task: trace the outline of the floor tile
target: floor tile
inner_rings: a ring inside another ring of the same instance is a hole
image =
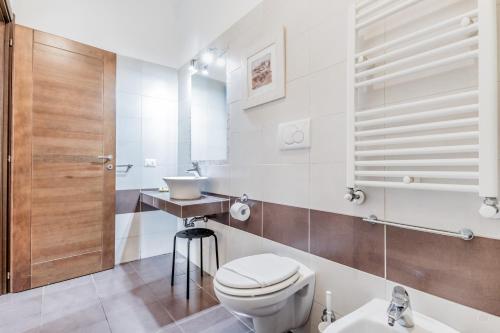
[[[135,271],[133,267],[130,263],[127,263],[123,264],[117,265],[112,269],[92,274],[93,279],[97,282],[98,281],[110,279],[115,279],[117,278],[126,276],[130,274],[135,274]]]
[[[161,300],[162,305],[165,307],[175,320],[180,320],[195,313],[196,313],[214,306],[218,304],[218,301],[198,287],[191,291],[189,300],[186,299],[184,294],[178,295],[172,295],[171,297],[167,298]]]
[[[111,329],[112,333],[142,333],[157,332],[164,329],[166,333],[169,326],[175,326],[172,319],[164,308],[158,303],[150,303],[141,307],[128,308],[123,310],[114,312],[107,316]]]
[[[44,287],[44,293],[47,294],[63,290],[66,290],[70,288],[87,284],[92,283],[92,276],[90,275],[86,275],[88,276],[84,276],[49,285],[48,285]]]
[[[121,276],[117,276],[116,278],[101,279],[95,280],[95,284],[99,297],[103,298],[111,296],[111,295],[120,294],[127,291],[130,291],[140,286],[145,285],[145,283],[136,272]]]
[[[136,271],[143,280],[148,283],[156,281],[165,278],[169,278],[171,275],[172,255],[162,255],[164,256],[153,257],[132,262],[131,263]],[[185,257],[177,254],[177,261],[181,261],[181,262],[176,263],[174,274],[176,276],[186,274],[186,266]],[[199,274],[199,268],[194,265],[190,265],[190,270],[194,276],[194,274]]]
[[[234,333],[245,333],[251,330],[222,306],[218,306],[211,309],[187,318],[185,320],[178,323],[179,325],[185,333],[217,333],[221,332]]]
[[[52,333],[83,332],[91,331],[94,332],[106,332],[106,328],[101,323],[106,321],[106,317],[100,303],[96,304],[92,304],[85,308],[79,308],[72,311],[66,310],[63,312],[52,312],[47,314],[43,313],[42,316],[42,326],[41,333]]]
[[[0,307],[2,304],[9,303],[13,303],[28,299],[30,299],[36,296],[42,296],[43,291],[43,287],[39,287],[41,288],[37,288],[21,292],[15,293],[11,293],[3,295],[0,296]]]
[[[25,298],[20,296],[19,294],[12,294],[18,297],[9,298],[9,301],[0,304],[0,327],[15,324],[19,321],[26,320],[29,318],[33,318],[41,315],[42,305],[42,294]]]
[[[76,313],[79,309],[83,309],[100,304],[95,287],[93,283],[89,283],[57,291],[43,295],[42,312],[42,317],[50,314],[63,315],[66,313]]]
[[[41,322],[41,314],[37,314],[35,315],[16,320],[10,321],[7,323],[0,320],[0,332],[17,333],[36,333],[40,332]]]
[[[175,324],[171,324],[162,328],[158,331],[155,333],[184,333],[181,329],[180,327]]]
[[[147,284],[147,285],[153,292],[158,299],[161,300],[175,296],[179,296],[186,295],[186,289],[187,287],[186,282],[187,278],[185,274],[174,278],[174,284],[175,285],[171,286],[171,281],[170,277],[155,281]],[[190,280],[190,291],[192,292],[199,288],[195,281]]]
[[[244,316],[230,311],[230,312],[244,324],[251,329],[253,329],[254,328],[253,321],[251,317]]]
[[[197,283],[202,289],[210,295],[215,298],[217,298],[214,291],[213,282],[213,278],[209,275],[205,273],[203,277],[198,274],[194,275],[191,279]]]
[[[102,304],[106,314],[111,314],[114,312],[121,311],[131,307],[141,307],[145,305],[156,301],[156,297],[153,293],[151,289],[146,286],[140,286],[129,291],[125,291],[125,292],[108,296],[101,299]]]

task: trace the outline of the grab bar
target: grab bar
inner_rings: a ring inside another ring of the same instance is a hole
[[[431,233],[445,236],[449,236],[462,239],[468,241],[474,239],[474,234],[472,230],[464,228],[457,232],[455,232],[438,229],[417,226],[399,223],[380,220],[374,215],[371,215],[367,218],[363,218],[363,221],[373,224],[377,224],[396,227],[400,228]]]

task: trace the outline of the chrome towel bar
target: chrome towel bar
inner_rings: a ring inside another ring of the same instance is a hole
[[[379,220],[375,215],[371,215],[367,218],[363,218],[363,221],[368,222],[372,224],[378,224],[412,230],[426,232],[441,235],[453,237],[462,239],[468,241],[474,239],[474,234],[472,230],[464,228],[457,232],[447,231],[439,229],[429,228],[412,225],[403,224],[401,223]]]
[[[123,164],[119,165],[116,165],[117,168],[127,168],[123,171],[118,171],[121,173],[126,173],[135,165],[131,164]]]

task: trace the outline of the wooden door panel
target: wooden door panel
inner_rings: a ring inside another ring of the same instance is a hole
[[[78,256],[66,258],[33,265],[32,268],[32,280],[31,282],[32,288],[38,287],[52,283],[55,281],[60,281],[84,275],[102,270],[101,265],[102,252],[92,252],[94,253],[89,253]]]
[[[112,267],[114,263],[114,171],[107,170],[98,155],[115,154],[115,118],[114,113],[115,55],[56,36],[34,31],[33,36],[31,130],[31,188],[30,205],[31,288]]]
[[[13,71],[12,131],[11,146],[12,161],[10,190],[11,194],[10,205],[10,254],[11,290],[15,292],[31,288],[31,167],[32,159],[31,148],[32,140],[31,129],[33,94],[32,52],[33,46],[33,30],[20,26],[15,26],[14,34],[16,43],[14,48]]]
[[[38,43],[69,51],[75,53],[87,56],[93,58],[103,59],[104,57],[109,55],[110,53],[106,51],[87,45],[82,44],[62,37],[35,30],[34,33],[34,41]]]

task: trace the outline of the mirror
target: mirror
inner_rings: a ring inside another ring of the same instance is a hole
[[[195,72],[191,78],[191,160],[196,161],[218,161],[227,159],[227,147],[228,115],[226,94],[226,71],[225,66],[215,63],[209,66],[204,65]]]

